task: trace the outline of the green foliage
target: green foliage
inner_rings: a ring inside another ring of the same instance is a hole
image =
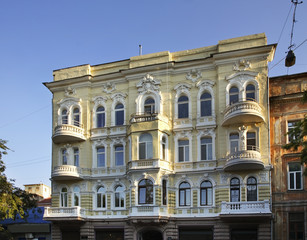
[[[3,155],[7,154],[7,151],[10,150],[6,145],[7,141],[0,139],[0,221],[9,218],[15,219],[18,213],[22,218],[26,216],[25,215],[27,210],[36,206],[36,202],[35,195],[30,194],[19,188],[14,185],[14,180],[8,180],[4,172],[5,170],[5,165],[2,159]],[[3,229],[0,224],[0,231],[3,231]]]

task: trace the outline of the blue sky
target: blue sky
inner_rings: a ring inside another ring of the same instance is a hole
[[[269,44],[278,43],[274,61],[270,65],[270,76],[307,72],[307,41],[299,46],[307,37],[307,3],[298,5],[296,13],[297,22],[294,31],[294,42],[296,46],[296,65],[290,68],[284,67],[284,60],[277,64],[284,57],[289,45],[293,11],[286,20],[292,4],[290,0],[225,0],[215,1],[193,0],[157,0],[153,1],[143,0],[116,0],[112,1],[96,0],[0,0],[0,74],[1,88],[0,99],[1,103],[0,138],[8,140],[8,145],[12,150],[4,159],[7,165],[6,175],[10,178],[16,179],[16,185],[20,187],[24,184],[39,183],[50,185],[51,163],[51,137],[52,133],[51,116],[51,103],[52,95],[41,83],[53,81],[52,70],[83,64],[93,65],[125,59],[138,55],[138,45],[142,44],[144,54],[168,50],[172,52],[218,44],[220,40],[258,33],[266,33]]]

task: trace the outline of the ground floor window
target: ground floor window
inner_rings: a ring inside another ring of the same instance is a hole
[[[124,240],[124,230],[122,229],[113,229],[107,230],[107,229],[105,230],[99,230],[95,232],[96,238],[94,239],[99,240]]]
[[[304,238],[304,213],[289,213],[289,240],[303,240]]]
[[[192,229],[188,228],[190,229],[179,229],[179,240],[213,240],[213,233],[212,229]]]
[[[247,240],[245,239],[252,240],[257,240],[257,229],[233,229],[231,232],[231,240]]]

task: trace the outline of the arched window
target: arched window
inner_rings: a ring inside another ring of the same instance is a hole
[[[138,187],[138,195],[139,204],[153,204],[153,184],[151,180],[147,179],[144,179],[140,181]]]
[[[139,159],[152,159],[153,155],[153,149],[152,138],[151,134],[147,133],[145,133],[141,135],[139,139]]]
[[[239,100],[239,89],[236,87],[231,87],[229,91],[229,103],[230,105],[238,102]]]
[[[67,159],[67,150],[66,149],[62,149],[61,151],[62,165],[67,165],[68,164]]]
[[[100,186],[97,190],[97,208],[106,208],[106,192],[104,187],[102,186]]]
[[[97,167],[105,167],[105,147],[97,147]]]
[[[205,137],[201,138],[201,160],[212,160],[212,138],[210,137]]]
[[[187,182],[182,182],[179,186],[179,206],[190,206],[191,204],[191,188],[189,183]]]
[[[66,189],[65,187],[61,189],[60,198],[61,207],[68,207],[68,200],[67,191],[67,187]]]
[[[257,181],[255,177],[249,177],[247,180],[247,201],[257,201]]]
[[[72,149],[74,150],[74,166],[79,167],[79,149],[77,148]]]
[[[150,98],[148,98],[145,100],[144,107],[144,113],[155,113],[155,103],[154,99]]]
[[[237,133],[231,133],[229,137],[230,145],[230,153],[234,153],[238,151],[239,149],[239,134]]]
[[[167,147],[166,143],[167,145],[166,138],[164,135],[162,138],[161,144],[162,150],[161,148],[162,154],[162,159],[165,160],[166,160],[166,155]]]
[[[178,140],[178,161],[181,162],[188,162],[189,160],[189,140]]]
[[[256,95],[255,86],[252,84],[248,84],[246,87],[246,100],[253,101],[257,100],[256,99]]]
[[[62,124],[68,124],[68,113],[66,109],[63,109],[61,115],[62,120]]]
[[[213,192],[212,185],[210,181],[203,181],[200,186],[200,205],[203,206],[212,205],[213,201]]]
[[[239,202],[240,200],[240,182],[238,178],[232,178],[230,182],[230,201],[233,202]]]
[[[79,108],[74,108],[73,111],[73,125],[76,126],[80,127],[80,113]]]
[[[254,132],[247,132],[247,150],[253,150],[253,151],[257,150],[256,143],[256,133]]]
[[[124,123],[124,108],[123,104],[120,103],[116,105],[115,110],[115,125],[118,126],[123,125]]]
[[[123,208],[124,206],[125,200],[124,187],[120,185],[117,185],[115,188],[114,202],[114,206],[117,208]]]
[[[188,118],[189,116],[189,98],[187,96],[183,95],[179,97],[178,102],[178,118]]]
[[[115,166],[123,166],[124,164],[124,150],[123,145],[116,145],[115,147],[114,145],[115,159]]]
[[[202,118],[204,116],[211,116],[212,114],[212,98],[210,93],[206,92],[202,94],[200,99],[201,103],[200,105],[201,109],[201,114]]]
[[[75,188],[74,186],[73,193],[73,206],[80,206],[80,189],[77,185]]]
[[[105,125],[105,108],[103,106],[99,106],[96,110],[96,127],[99,128],[104,127]]]

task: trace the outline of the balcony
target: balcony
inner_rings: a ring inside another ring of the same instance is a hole
[[[143,159],[141,160],[135,160],[128,162],[128,166],[129,170],[138,170],[147,169],[158,168],[169,169],[170,167],[170,163],[167,161],[159,159]]]
[[[264,117],[263,112],[261,107],[258,102],[252,101],[242,101],[230,105],[225,108],[224,113],[224,119],[222,123],[223,126],[225,126],[233,124],[238,124],[255,123],[262,122],[264,121]]]
[[[224,171],[231,171],[250,170],[261,170],[264,168],[264,164],[261,159],[261,155],[258,147],[254,146],[247,146],[246,150],[237,151],[228,155],[226,161],[226,163],[224,167]]]
[[[44,213],[43,219],[49,221],[61,221],[72,220],[83,221],[84,219],[85,214],[85,210],[78,206],[74,207],[46,207]]]
[[[271,215],[270,205],[268,200],[263,200],[265,201],[258,201],[238,202],[224,202],[224,200],[221,204],[221,211],[220,216],[223,217],[236,217],[234,216],[242,217],[242,215]]]
[[[153,121],[158,119],[158,113],[144,112],[146,113],[135,113],[131,115],[130,123],[144,122]]]
[[[147,216],[145,217],[154,216],[168,216],[168,211],[166,207],[154,206],[147,206],[143,205],[145,206],[135,206],[131,207],[131,212],[129,216],[131,217],[135,216],[139,217],[140,216]]]
[[[52,137],[53,142],[57,144],[57,143],[61,143],[76,142],[87,140],[86,139],[84,135],[84,130],[82,125],[78,125],[78,126],[66,124],[62,124],[55,127],[53,136]]]
[[[75,166],[69,165],[60,165],[62,166],[55,166],[52,172],[51,177],[53,180],[82,180],[83,178],[81,173],[81,169]]]

